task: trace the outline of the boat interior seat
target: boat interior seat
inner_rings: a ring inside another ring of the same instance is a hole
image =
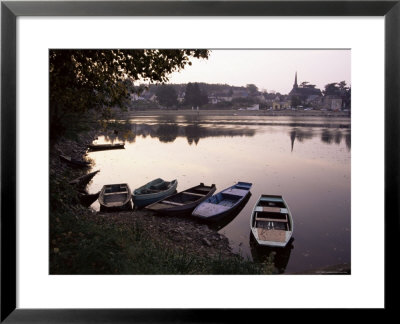
[[[237,185],[235,187],[238,189],[250,190],[248,189],[252,186],[245,186]]]
[[[154,184],[149,187],[150,189],[155,190],[159,190],[166,189],[168,185],[168,183],[164,182],[159,182],[161,183]]]
[[[200,196],[205,196],[206,194],[199,193],[189,192],[183,192],[183,194],[191,195]]]
[[[269,222],[282,222],[286,223],[288,222],[288,218],[287,214],[266,212],[256,212],[255,217],[256,221]]]
[[[176,202],[165,200],[163,200],[162,203],[165,204],[173,205],[178,206],[182,206],[185,204]]]
[[[238,195],[233,193],[230,193],[222,192],[222,197],[224,198],[228,198],[239,199],[243,197],[242,195]]]

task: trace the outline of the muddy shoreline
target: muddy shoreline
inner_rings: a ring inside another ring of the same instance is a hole
[[[90,215],[88,218],[98,225],[113,224],[117,226],[124,227],[138,226],[144,230],[148,236],[162,244],[166,248],[179,251],[184,251],[189,254],[193,254],[203,257],[231,257],[234,255],[231,251],[228,239],[223,235],[213,230],[209,229],[207,225],[198,223],[192,220],[179,217],[159,215],[150,211],[142,210],[132,210],[134,211],[114,212],[100,212]]]

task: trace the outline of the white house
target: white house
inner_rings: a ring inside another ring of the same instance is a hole
[[[248,110],[259,110],[259,104],[256,104],[252,106],[245,108]]]

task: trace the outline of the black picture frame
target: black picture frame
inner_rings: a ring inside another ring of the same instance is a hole
[[[398,255],[393,237],[399,237],[399,182],[400,76],[400,0],[388,1],[244,1],[183,1],[92,1],[88,2],[46,1],[2,1],[1,6],[1,322],[12,323],[76,323],[99,322],[105,323],[150,322],[230,322],[235,320],[239,314],[252,312],[252,316],[260,316],[267,310],[238,310],[216,309],[212,310],[160,309],[16,309],[16,302],[16,165],[17,161],[16,150],[16,22],[17,16],[384,16],[385,22],[385,177],[385,310],[395,308],[396,299],[393,293],[398,285],[398,276],[393,269],[391,257]]]

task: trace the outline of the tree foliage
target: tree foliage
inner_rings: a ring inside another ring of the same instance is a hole
[[[157,87],[156,93],[157,99],[160,105],[168,107],[170,107],[174,106],[178,104],[177,95],[176,91],[175,91],[174,87],[166,85],[162,85]]]
[[[330,83],[326,85],[325,86],[325,90],[323,92],[324,96],[330,95],[333,96],[340,96],[340,87],[339,89],[338,83]]]
[[[291,107],[296,107],[301,105],[302,103],[302,101],[300,97],[298,96],[292,96],[291,99]]]
[[[349,108],[351,105],[351,87],[347,86],[346,81],[342,81],[338,83],[330,83],[326,85],[325,84],[325,89],[323,92],[324,96],[331,95],[342,99],[342,108]]]
[[[130,93],[134,91],[133,82],[140,80],[151,83],[166,82],[170,73],[181,70],[187,65],[191,65],[191,58],[208,58],[209,51],[189,49],[181,50],[149,50],[145,49],[139,50],[115,49],[117,50],[50,50],[49,56],[50,86],[50,111],[51,135],[59,133],[62,127],[62,118],[69,113],[81,114],[92,108],[99,110],[115,106],[123,107]]]
[[[185,95],[184,104],[187,105],[195,107],[199,106],[200,107],[208,103],[208,98],[207,94],[202,92],[200,88],[198,83],[188,83],[186,88]]]
[[[309,88],[313,89],[317,86],[309,83],[310,82],[305,81],[301,83],[300,86],[302,88]]]
[[[257,95],[258,91],[258,87],[256,85],[252,84],[247,84],[246,87],[250,95],[255,96],[253,95]]]

